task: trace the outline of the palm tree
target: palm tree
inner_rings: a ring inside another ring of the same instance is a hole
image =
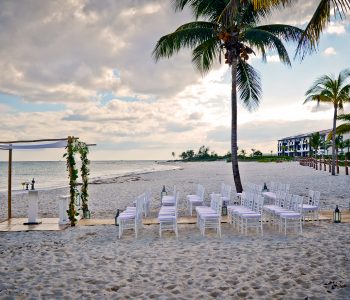
[[[303,34],[298,44],[297,50],[297,54],[300,54],[302,58],[308,53],[310,53],[316,50],[322,32],[330,22],[332,14],[336,18],[344,19],[348,10],[350,9],[350,0],[319,0],[319,3],[311,19],[307,25]],[[255,9],[268,8],[279,6],[293,5],[296,1],[288,0],[252,0]],[[234,2],[243,1],[247,0],[231,0],[231,7],[235,7]]]
[[[310,141],[310,145],[314,150],[314,154],[316,158],[318,150],[319,149],[322,143],[322,138],[321,140],[320,133],[318,132],[311,134]]]
[[[332,145],[332,144],[329,140],[325,140],[324,142],[323,140],[323,144],[322,146],[325,151],[326,151],[326,155],[328,156],[328,150]]]
[[[285,151],[287,150],[287,146],[286,145],[282,145],[282,153],[284,157],[285,155]]]
[[[336,125],[338,109],[343,109],[343,103],[350,101],[350,85],[349,81],[350,77],[350,69],[345,69],[340,72],[337,78],[333,75],[324,75],[317,79],[311,87],[305,94],[307,97],[304,103],[311,101],[317,101],[317,103],[329,103],[333,105],[334,109],[333,123],[332,138],[332,175],[335,175],[335,169],[336,151],[335,147]]]
[[[242,156],[245,157],[246,155],[246,150],[243,149],[240,151]]]
[[[341,135],[337,135],[335,139],[335,143],[336,153],[337,154],[339,153],[339,149],[341,153],[342,153],[345,146],[344,147],[343,137]]]
[[[175,159],[175,152],[170,153],[172,154],[174,161]]]
[[[192,9],[196,20],[181,26],[173,32],[160,38],[153,52],[156,61],[162,58],[169,58],[183,48],[192,48],[192,61],[196,68],[203,74],[208,73],[218,59],[219,63],[223,54],[226,62],[231,68],[232,83],[231,87],[231,144],[232,166],[233,175],[237,192],[242,192],[242,187],[237,158],[237,88],[240,93],[240,98],[244,106],[249,109],[257,108],[262,92],[259,73],[247,62],[250,55],[255,54],[254,50],[260,52],[264,61],[266,61],[267,51],[276,52],[283,63],[290,66],[290,59],[282,41],[298,41],[302,35],[302,30],[293,26],[278,24],[257,26],[262,19],[270,14],[272,8],[262,8],[254,10],[252,1],[244,1],[237,3],[237,10],[224,20],[220,17],[231,0],[174,0],[175,10],[183,10],[187,5]]]
[[[252,152],[251,157],[253,157],[256,150],[253,148],[251,150]]]

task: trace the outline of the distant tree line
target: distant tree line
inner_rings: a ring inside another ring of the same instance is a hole
[[[231,153],[229,152],[223,156],[219,155],[214,151],[210,152],[210,148],[204,145],[199,148],[199,149],[197,153],[196,154],[194,150],[191,149],[183,152],[178,156],[183,160],[188,161],[210,161],[221,160],[226,159],[231,156]]]
[[[224,155],[219,155],[214,151],[210,151],[210,148],[204,145],[199,148],[198,153],[191,149],[183,152],[178,156],[184,161],[205,161],[226,160],[227,162],[231,162],[231,154],[229,151]],[[271,155],[264,155],[260,150],[252,148],[250,154],[248,155],[246,150],[243,149],[239,151],[238,159],[248,161],[268,161],[283,160],[282,158],[275,155],[273,155],[273,151],[270,151]],[[172,152],[173,157],[175,152]]]

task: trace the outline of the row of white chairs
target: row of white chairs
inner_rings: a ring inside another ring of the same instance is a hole
[[[175,194],[174,196],[168,196],[168,200],[174,200],[172,201],[166,201],[167,205],[162,205],[158,214],[159,228],[159,232],[160,238],[162,235],[162,231],[166,230],[170,230],[175,232],[176,237],[178,237],[177,219],[178,213],[178,207],[179,193],[176,189],[174,190]],[[172,204],[174,205],[170,205],[170,203]]]
[[[316,220],[319,221],[320,200],[320,192],[318,191],[309,190],[308,196],[308,200],[306,204],[304,202],[303,207],[303,220],[307,219],[305,218],[307,217],[312,220]]]
[[[119,227],[119,237],[120,239],[122,235],[124,230],[129,229],[133,229],[135,233],[135,235],[136,239],[138,235],[138,231],[142,226],[142,217],[146,203],[150,202],[150,192],[146,192],[138,196],[134,202],[136,206],[130,206],[126,208],[123,212],[121,212],[117,219],[117,220]]]
[[[252,193],[261,193],[263,189],[263,185],[259,185],[252,183],[247,183],[245,186],[245,187],[244,191]]]
[[[273,192],[282,191],[283,191],[287,193],[289,193],[290,189],[290,184],[286,183],[286,184],[278,182],[274,182],[272,181],[270,182],[269,191]]]
[[[243,233],[247,234],[249,228],[255,228],[257,231],[257,233],[261,232],[261,235],[263,235],[263,216],[262,211],[264,202],[264,198],[261,193],[251,192],[243,192],[241,196],[241,201],[240,205],[231,205],[227,207],[228,211],[228,222],[232,224],[236,228],[237,228]]]
[[[222,204],[225,198],[220,194],[211,194],[211,201],[210,206],[196,206],[197,220],[197,226],[199,227],[200,231],[203,236],[205,235],[205,229],[215,229],[218,235],[221,237],[221,218]]]
[[[303,198],[302,196],[290,194],[279,190],[276,194],[276,199],[275,204],[269,205],[264,205],[265,218],[272,224],[278,225],[280,232],[284,231],[286,236],[287,231],[287,227],[299,230],[302,234],[303,212]]]
[[[200,184],[198,184],[197,187],[196,192],[195,194],[191,194],[186,196],[187,202],[187,208],[188,206],[190,216],[194,215],[193,214],[193,210],[198,206],[203,206],[204,204],[204,198],[205,188]],[[226,183],[222,183],[221,186],[220,191],[218,194],[221,198],[222,202],[221,206],[223,204],[227,206],[230,202],[231,198],[232,187],[229,185],[224,184]]]

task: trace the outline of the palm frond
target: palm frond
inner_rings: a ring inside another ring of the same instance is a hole
[[[317,78],[310,88],[306,91],[305,96],[309,95],[307,94],[322,92],[320,91],[324,90],[324,85],[328,82],[329,82],[333,80],[330,76],[326,75],[323,75],[318,78]]]
[[[243,60],[239,59],[237,67],[237,77],[236,75],[237,80],[238,90],[240,93],[240,98],[244,106],[250,111],[256,109],[259,105],[260,99],[262,94],[261,81],[259,73],[249,64]]]
[[[236,24],[254,25],[258,23],[264,18],[271,14],[274,8],[279,5],[268,6],[254,7],[252,0],[231,0],[227,3],[226,7],[222,10],[218,20],[224,27],[228,28],[232,28],[233,25]]]
[[[350,77],[350,68],[349,68],[342,70],[339,74],[338,78],[339,84],[341,87]]]
[[[222,11],[225,9],[227,1],[221,0],[173,0],[174,7],[175,11],[181,11],[187,6],[191,7],[193,14],[196,19],[198,19],[202,17],[206,18],[212,21],[217,21]],[[241,0],[235,0],[238,2]]]
[[[216,38],[209,39],[197,46],[193,51],[192,57],[192,61],[196,68],[203,74],[205,74],[210,71],[211,67],[216,59],[219,54],[220,56],[220,41],[215,37]]]
[[[350,122],[350,114],[340,114],[342,115],[338,115],[337,119],[339,120],[346,121]]]
[[[160,58],[166,57],[168,58],[179,51],[183,48],[194,48],[209,39],[213,39],[216,35],[215,30],[215,24],[208,22],[197,22],[199,21],[185,24],[181,26],[174,32],[170,34],[164,36],[158,41],[154,50],[152,54],[157,62]]]
[[[255,47],[261,52],[263,61],[266,61],[266,50],[277,52],[280,60],[285,64],[291,67],[291,64],[288,53],[281,40],[276,36],[272,33],[266,30],[262,27],[251,28],[242,33],[241,39],[246,42],[252,47]]]
[[[255,29],[259,29],[265,31],[266,31],[283,40],[287,42],[298,42],[303,34],[303,30],[297,27],[288,25],[280,24],[274,24],[270,25],[266,25],[260,26],[255,27]]]
[[[257,9],[269,7],[284,6],[292,3],[292,0],[253,0],[254,8]]]
[[[340,16],[340,18],[345,17],[346,10],[350,9],[350,0],[320,0],[320,2],[314,13],[303,34],[298,44],[296,52],[295,57],[299,55],[303,59],[307,54],[311,53],[316,50],[319,42],[320,36],[322,32],[330,21],[331,11],[331,3],[334,7],[334,17]]]

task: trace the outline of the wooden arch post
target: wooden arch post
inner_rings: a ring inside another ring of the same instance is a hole
[[[12,149],[9,149],[8,166],[8,219],[11,219],[12,215]]]

